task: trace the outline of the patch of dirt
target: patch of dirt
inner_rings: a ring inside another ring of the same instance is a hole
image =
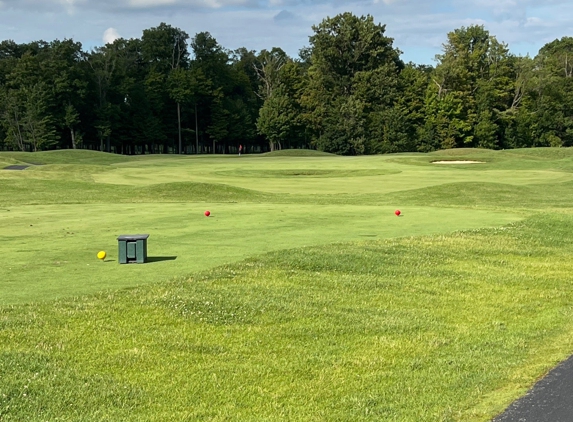
[[[432,164],[481,164],[486,163],[482,161],[462,160],[444,160],[442,161],[433,161]]]

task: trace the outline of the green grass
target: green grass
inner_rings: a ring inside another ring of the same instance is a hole
[[[306,156],[179,157],[175,156],[119,157],[85,151],[59,151],[29,156],[0,152],[0,161],[46,163],[23,171],[0,171],[0,239],[3,261],[0,272],[0,420],[5,421],[329,420],[488,421],[573,350],[573,292],[571,279],[573,243],[572,149],[538,149],[509,151],[469,150],[367,157]],[[117,235],[148,232],[150,263],[143,265],[117,265]],[[452,157],[487,161],[479,166],[436,166],[430,161]],[[98,250],[108,251],[106,262],[96,260]],[[399,219],[392,214],[397,207],[404,213]],[[213,217],[202,216],[208,208]]]
[[[0,159],[8,159],[14,162],[25,164],[43,165],[50,164],[75,164],[102,165],[108,165],[127,162],[131,161],[137,158],[86,150],[61,150],[57,151],[50,151],[30,153],[28,152],[0,152]]]
[[[261,156],[272,157],[282,157],[286,156],[293,157],[309,157],[324,156],[335,157],[334,154],[313,150],[303,149],[286,149],[284,150],[278,150],[271,152],[261,154]]]
[[[10,252],[0,270],[0,283],[3,293],[0,302],[6,304],[50,299],[154,282],[210,268],[273,250],[287,249],[302,245],[313,245],[362,239],[371,239],[447,232],[462,228],[498,225],[518,219],[519,215],[478,211],[411,207],[402,218],[395,218],[391,207],[360,206],[346,205],[341,206],[323,205],[318,213],[315,206],[292,204],[212,203],[208,205],[213,216],[204,218],[205,203],[161,204],[136,204],[44,205],[11,207],[9,211],[0,211],[0,224],[5,228],[0,235],[0,241]],[[157,261],[144,266],[117,266],[117,237],[122,234],[150,233],[148,254]],[[108,252],[107,262],[100,262],[93,258],[100,249]]]

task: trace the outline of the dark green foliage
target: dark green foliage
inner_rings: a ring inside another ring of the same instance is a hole
[[[371,121],[381,129],[385,124],[379,120],[387,115],[383,112],[394,106],[397,97],[399,72],[403,65],[399,58],[399,51],[393,48],[392,39],[385,36],[385,26],[376,24],[371,16],[357,17],[350,13],[345,13],[332,18],[327,18],[320,24],[313,27],[315,34],[310,37],[311,46],[310,65],[307,78],[308,82],[301,100],[303,106],[307,111],[306,122],[311,129],[314,144],[322,151],[354,155],[375,152],[377,146],[382,140],[373,136],[370,126]]]
[[[332,153],[351,155],[440,150],[461,147],[499,149],[547,146],[573,146],[573,37],[564,37],[546,44],[535,58],[517,57],[482,26],[472,25],[451,31],[434,68],[403,63],[384,25],[375,22],[372,16],[356,16],[349,12],[326,18],[314,27],[309,46],[301,49],[299,58],[290,58],[279,46],[257,52],[243,47],[229,52],[207,31],[190,37],[186,32],[165,23],[143,31],[141,38],[119,40],[86,52],[80,43],[69,40],[20,44],[10,40],[0,41],[0,149],[31,151],[51,149],[81,148],[125,154],[168,153],[235,153],[241,144],[248,153],[294,148],[313,148]]]
[[[515,85],[515,58],[511,56],[506,46],[499,41],[481,26],[474,25],[467,28],[462,27],[448,34],[448,41],[444,46],[444,53],[437,56],[438,65],[432,75],[426,99],[427,123],[426,132],[433,135],[432,148],[472,147],[499,148],[503,145],[501,137],[502,133],[498,122],[500,118],[499,114],[515,106],[512,102]]]
[[[265,101],[259,111],[257,126],[258,132],[269,140],[269,146],[271,151],[284,148],[308,148],[308,131],[305,122],[305,111],[302,106],[301,100],[305,87],[305,69],[302,63],[288,58],[282,51],[273,51],[269,52],[262,52],[258,60],[258,68],[257,72],[261,85],[262,90],[259,95]]]

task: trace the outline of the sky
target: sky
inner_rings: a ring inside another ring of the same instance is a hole
[[[482,25],[501,42],[507,43],[513,54],[535,56],[540,48],[546,43],[565,36],[573,36],[573,0],[283,0],[0,0],[0,41],[9,39],[22,43],[38,40],[49,41],[68,38],[81,42],[86,51],[118,38],[140,38],[143,30],[157,26],[163,22],[182,29],[192,37],[198,32],[209,31],[222,47],[233,50],[242,47],[257,51],[279,47],[295,58],[300,49],[309,45],[308,37],[313,33],[312,26],[320,23],[324,18],[344,12],[351,12],[358,16],[370,14],[376,23],[386,24],[386,35],[394,39],[394,46],[402,51],[402,60],[419,64],[435,64],[435,56],[440,53],[449,31],[474,24]]]

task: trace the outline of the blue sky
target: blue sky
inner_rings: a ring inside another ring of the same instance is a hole
[[[323,18],[347,11],[359,15],[372,14],[376,22],[386,24],[386,34],[394,39],[394,45],[403,52],[403,60],[423,64],[434,64],[434,56],[439,53],[449,31],[473,24],[483,25],[500,41],[506,42],[514,54],[534,56],[545,43],[564,36],[573,36],[573,0],[294,0],[0,0],[0,40],[11,39],[19,43],[42,39],[47,41],[69,38],[79,41],[88,49],[120,36],[126,38],[140,37],[143,30],[165,22],[182,29],[192,36],[198,32],[209,31],[224,48],[233,49],[244,47],[257,51],[279,46],[292,56],[296,56],[300,48],[308,45],[308,38],[312,33],[312,25],[320,23]]]

